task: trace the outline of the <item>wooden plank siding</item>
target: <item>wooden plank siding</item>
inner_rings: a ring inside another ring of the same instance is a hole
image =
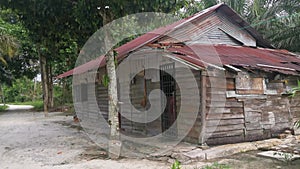
[[[287,98],[282,96],[269,96],[265,99],[248,99],[243,101],[244,103],[245,120],[246,120],[245,140],[250,141],[262,139],[269,138],[283,132],[286,128],[290,128],[291,124],[291,117],[287,106],[289,102]]]
[[[183,113],[184,121],[181,121],[177,120],[177,125],[179,125],[178,130],[182,129],[182,131],[178,131],[179,133],[184,131],[187,128],[184,126],[191,126],[191,122],[195,121],[194,122],[193,126],[189,131],[189,132],[185,138],[184,141],[186,141],[194,143],[198,143],[199,141],[199,137],[201,130],[202,126],[201,117],[201,102],[198,109],[196,119],[194,119],[194,113],[196,112],[192,112],[193,110],[188,110],[189,104],[195,105],[195,100],[201,100],[201,71],[197,70],[191,70],[193,74],[197,84],[198,89],[192,88],[188,88],[192,85],[188,85],[193,82],[189,80],[184,80],[183,88],[184,87],[191,91],[199,90],[199,95],[195,97],[195,92],[191,92],[183,99],[187,102],[184,102],[185,108],[186,111],[179,113]],[[182,99],[181,101],[182,97],[181,95],[179,86],[177,84],[176,93],[176,111],[178,115],[180,110]],[[177,68],[176,71],[176,78],[185,79],[190,79],[187,77],[189,77],[186,73],[185,68]]]
[[[174,31],[169,34],[165,37],[160,40],[159,43],[170,43],[187,42],[187,44],[213,44],[211,45],[223,44],[235,46],[240,46],[244,45],[249,46],[256,46],[256,42],[254,38],[246,31],[242,29],[237,25],[233,24],[229,19],[219,12],[214,12],[206,17],[189,24],[183,28]]]
[[[243,110],[243,103],[234,98],[226,98],[226,91],[235,91],[235,78],[229,74],[228,74],[224,76],[205,76],[207,82],[205,86],[206,86],[207,90],[206,95],[206,114],[205,139],[207,144],[218,144],[238,142],[244,140],[244,134],[245,118]],[[220,83],[221,81],[225,82],[225,86],[224,83]]]
[[[288,129],[292,129],[293,122],[300,118],[300,100],[299,96],[292,98],[286,95],[282,95],[281,93],[286,90],[284,85],[265,84],[278,92],[271,95],[265,94],[264,79],[250,74],[245,78],[245,73],[227,76],[226,74],[226,87],[219,84],[215,85],[213,89],[211,84],[221,80],[221,77],[212,77],[206,76],[206,85],[207,90],[206,97],[206,117],[205,134],[207,138],[207,144],[213,145],[218,144],[234,143],[238,142],[259,140],[274,137]],[[222,91],[225,87],[227,92],[235,93],[235,95],[226,95],[225,103],[222,101],[225,95]],[[247,92],[239,92],[244,89]],[[218,97],[211,97],[215,95]],[[273,81],[269,83],[275,83]]]

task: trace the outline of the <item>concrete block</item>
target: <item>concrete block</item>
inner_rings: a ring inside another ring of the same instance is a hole
[[[186,153],[184,153],[182,154],[192,159],[195,159],[202,160],[206,159],[206,155],[204,151],[201,149],[195,149]]]

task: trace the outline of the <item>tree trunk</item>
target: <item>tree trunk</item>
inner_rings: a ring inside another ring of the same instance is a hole
[[[47,67],[47,58],[44,56],[40,55],[40,62],[41,76],[43,92],[43,96],[44,112],[46,117],[48,116],[49,96],[49,88],[48,86],[49,82]]]
[[[2,85],[3,84],[0,84],[0,85],[1,99],[3,100],[1,100],[5,107],[5,104],[6,106],[5,99],[4,91]]]
[[[52,72],[52,68],[51,64],[48,64],[48,73],[49,79],[48,79],[49,95],[49,106],[47,107],[52,108],[54,107],[54,98],[53,93],[54,95],[53,91],[54,93],[53,88],[53,81]]]
[[[109,99],[108,97],[109,103],[109,110],[108,110],[110,126],[111,127],[110,132],[109,153],[109,157],[112,159],[119,159],[122,144],[120,140],[119,127],[118,97],[117,84],[116,71],[115,62],[115,58],[113,49],[112,49],[105,55],[106,57],[106,66],[107,74],[109,78],[108,93]],[[113,20],[113,16],[108,9],[103,12],[100,12],[101,17],[102,15],[103,21],[103,25],[107,24]],[[112,40],[111,33],[108,29],[105,33],[105,38],[104,38],[106,46],[106,48],[111,47]]]
[[[35,76],[34,81],[33,94],[32,101],[35,101],[36,99],[36,94],[37,84],[37,80]]]

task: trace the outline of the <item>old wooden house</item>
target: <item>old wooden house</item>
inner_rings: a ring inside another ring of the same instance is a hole
[[[167,134],[176,137],[184,134],[184,140],[195,143],[220,144],[257,140],[275,137],[286,129],[292,129],[294,121],[300,117],[300,97],[291,98],[288,94],[289,90],[298,84],[300,68],[300,57],[288,51],[275,49],[254,29],[234,11],[225,4],[219,4],[187,18],[145,34],[122,46],[117,48],[119,65],[123,67],[118,77],[120,99],[122,103],[120,107],[120,127],[123,133],[130,133],[142,136],[154,136],[165,131],[174,126]],[[80,115],[80,119],[88,119],[91,124],[104,116],[107,120],[108,102],[107,88],[103,85],[101,77],[105,74],[105,64],[98,64],[101,57],[78,67],[79,80],[75,82],[74,89],[78,91],[74,104],[85,113]],[[151,105],[153,115],[146,115],[146,119],[151,118],[143,122],[133,120],[136,116],[140,116],[141,112],[150,109]],[[87,78],[88,70],[96,67],[99,68],[96,80]],[[149,95],[156,89],[162,90],[164,94]],[[72,75],[74,69],[59,76],[60,78]],[[97,100],[89,100],[89,96],[94,94]],[[191,129],[184,127],[192,125]],[[192,74],[194,78],[187,77]],[[162,114],[154,114],[162,111]],[[93,106],[95,102],[98,107]]]

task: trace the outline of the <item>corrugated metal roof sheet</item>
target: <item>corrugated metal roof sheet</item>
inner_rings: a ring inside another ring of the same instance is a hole
[[[175,30],[187,24],[196,19],[200,19],[212,13],[217,9],[225,5],[223,4],[219,4],[214,6],[193,15],[187,18],[178,21],[164,27],[162,27],[158,28],[139,37],[115,49],[115,51],[117,51],[119,56],[121,57],[145,45],[154,41],[170,32]]]
[[[184,19],[178,21],[172,24],[156,29],[137,38],[115,49],[118,53],[118,57],[121,58],[125,57],[129,53],[137,49],[158,39],[174,30],[179,29],[187,24],[196,20],[201,19],[214,12],[220,9],[235,21],[239,24],[253,36],[257,39],[258,43],[263,46],[272,48],[272,46],[267,42],[259,35],[255,29],[254,29],[246,22],[235,12],[231,8],[224,4],[218,4],[202,11],[194,15]],[[100,66],[99,58],[101,61],[104,56],[100,56],[100,57],[75,68],[77,71],[71,70],[56,77],[61,78],[69,76],[73,74],[73,73],[77,74],[82,73]],[[199,61],[197,61],[197,65],[201,65]],[[195,61],[197,60],[192,60]]]
[[[62,78],[66,77],[71,76],[74,74],[80,74],[88,71],[89,70],[97,68],[100,66],[105,64],[104,56],[100,56],[102,57],[99,57],[95,59],[84,64],[77,67],[62,74],[61,74],[55,78]]]
[[[199,66],[203,66],[207,63],[219,65],[228,65],[244,67],[263,70],[268,71],[272,71],[279,72],[284,74],[288,74],[299,75],[300,69],[300,58],[293,54],[286,51],[280,50],[269,49],[261,48],[255,48],[239,46],[215,45],[193,45],[189,46],[185,46],[181,48],[176,47],[167,49],[167,50],[176,54],[181,58],[186,60]]]

